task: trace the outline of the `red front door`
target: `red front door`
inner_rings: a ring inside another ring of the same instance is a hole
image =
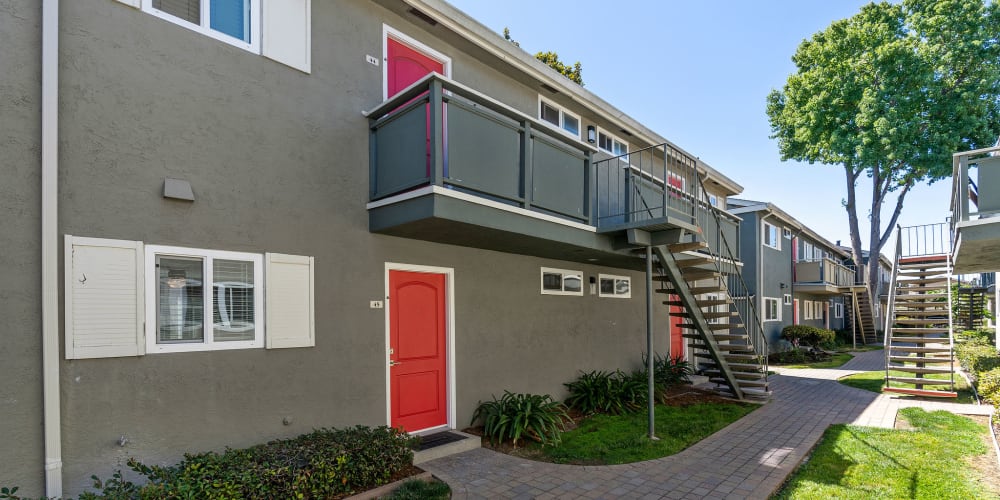
[[[389,271],[390,362],[390,389],[391,425],[412,432],[447,424],[447,407],[446,290],[444,274],[398,271]]]

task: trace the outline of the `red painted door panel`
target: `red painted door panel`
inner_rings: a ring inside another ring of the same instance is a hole
[[[684,354],[684,339],[682,336],[683,330],[679,325],[684,322],[684,318],[677,316],[669,316],[669,322],[670,326],[669,330],[670,340],[670,357],[675,358]],[[679,313],[683,311],[683,308],[679,306],[670,306],[670,312]],[[668,300],[675,301],[679,300],[679,297],[675,295],[670,295]]]
[[[447,362],[445,276],[441,274],[395,271],[390,271],[389,280],[390,350],[390,389],[391,425],[411,432],[447,424]]]
[[[407,45],[388,36],[386,43],[386,50],[387,94],[390,99],[407,87],[430,73],[436,72],[444,76],[445,72],[443,63]],[[430,164],[431,138],[429,105],[424,105],[426,119],[425,134],[427,144],[426,151],[426,174],[430,176]]]
[[[390,37],[386,40],[387,88],[387,93],[390,98],[430,73],[435,72],[444,75],[445,71],[443,63]]]

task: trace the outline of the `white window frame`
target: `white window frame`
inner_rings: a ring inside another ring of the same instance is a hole
[[[581,140],[584,128],[581,116],[569,111],[564,107],[553,102],[538,94],[538,112],[537,117],[540,122],[563,134],[578,140]],[[543,104],[557,110],[559,115],[558,124],[554,124],[542,118],[542,108]],[[566,115],[576,119],[578,129],[576,134],[566,128],[565,121]]]
[[[548,295],[583,296],[583,284],[584,272],[577,270],[570,270],[544,267],[540,267],[540,291],[542,295]],[[544,274],[562,274],[561,281],[563,285],[561,290],[546,290],[544,286]],[[567,275],[572,276],[579,276],[581,282],[580,291],[565,291],[565,279]]]
[[[790,294],[783,294],[783,305],[792,305],[792,295]]]
[[[785,226],[782,230],[782,234],[785,239],[787,239],[791,240],[792,238],[792,234],[790,229],[786,227]]]
[[[778,226],[762,220],[762,226],[761,241],[763,246],[777,250],[781,250],[781,238]],[[768,244],[768,234],[771,232],[767,229],[770,227],[774,232],[774,245]]]
[[[806,300],[802,302],[803,306],[803,320],[810,321],[808,320],[813,320],[813,306],[812,308],[813,301]]]
[[[598,274],[598,297],[626,298],[624,299],[631,298],[631,293],[632,287],[631,282],[631,278],[627,276],[612,275],[606,274]],[[613,292],[609,294],[603,292],[601,288],[601,281],[607,279],[614,280]],[[628,292],[624,293],[618,293],[617,288],[617,280],[624,280],[628,282]]]
[[[814,252],[815,248],[813,244],[807,241],[803,240],[803,250],[801,258],[798,260],[805,261],[813,261]]]
[[[246,42],[210,28],[211,24],[210,13],[210,0],[200,0],[202,4],[200,24],[195,24],[166,12],[153,7],[153,0],[141,0],[141,9],[145,12],[157,17],[231,45],[236,46],[257,54],[261,54],[261,36],[262,32],[261,7],[261,0],[250,0],[250,20],[249,24],[250,42]]]
[[[841,303],[835,303],[834,305],[835,307],[834,316],[837,320],[843,317],[843,304]]]
[[[770,297],[764,297],[764,322],[781,321],[782,311],[782,307],[780,298]],[[776,317],[769,317],[770,309],[769,303],[773,302]]]
[[[145,281],[146,333],[146,354],[242,349],[263,348],[265,336],[264,297],[265,293],[263,254],[153,245],[146,245],[144,268],[147,277]],[[201,258],[203,263],[204,317],[204,337],[202,342],[157,344],[158,303],[157,299],[158,273],[155,266],[157,256],[169,256],[195,258]],[[252,262],[254,266],[254,294],[255,338],[249,341],[235,341],[213,342],[214,293],[212,261],[215,259],[246,261]]]
[[[717,195],[713,194],[709,194],[709,204],[714,207],[719,207],[719,199]],[[699,196],[701,191],[699,189]]]
[[[596,126],[596,134],[597,140],[596,144],[599,150],[607,153],[613,156],[623,156],[626,160],[630,151],[630,144],[626,141],[602,128]],[[603,134],[612,140],[612,150],[606,149],[601,146],[600,135]],[[615,142],[621,144],[624,149],[624,153],[616,154],[613,150],[613,146]]]

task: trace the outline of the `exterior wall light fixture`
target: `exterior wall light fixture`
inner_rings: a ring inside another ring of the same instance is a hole
[[[596,130],[594,126],[592,125],[588,125],[587,128],[587,139],[589,143],[595,143],[596,141]]]

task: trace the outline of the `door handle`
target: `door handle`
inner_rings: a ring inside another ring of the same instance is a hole
[[[394,360],[390,360],[389,362],[389,366],[391,367],[393,366],[400,365],[403,363]]]

